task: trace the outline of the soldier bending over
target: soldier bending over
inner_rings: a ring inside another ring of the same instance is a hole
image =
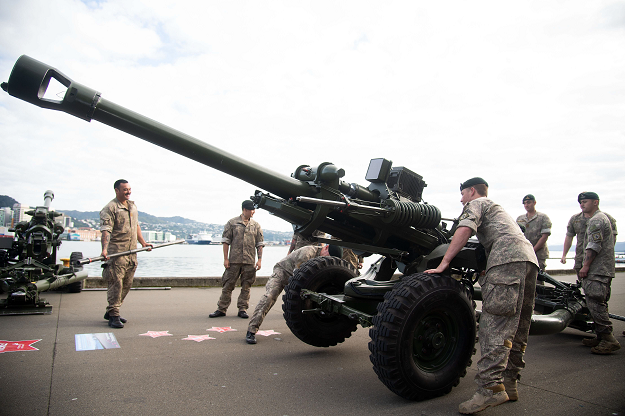
[[[264,318],[274,304],[296,269],[300,267],[303,263],[313,258],[320,256],[332,256],[341,258],[342,254],[341,247],[332,245],[318,246],[308,245],[293,251],[275,265],[272,273],[266,285],[266,292],[261,299],[255,309],[249,324],[246,336],[246,342],[249,344],[256,344],[256,340],[255,336]]]

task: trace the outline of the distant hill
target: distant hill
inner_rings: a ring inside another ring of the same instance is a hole
[[[19,202],[8,196],[4,195],[0,195],[0,207],[13,207],[14,204],[19,203]]]

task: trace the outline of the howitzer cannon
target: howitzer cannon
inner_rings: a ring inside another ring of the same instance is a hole
[[[403,167],[394,167],[387,159],[372,159],[366,174],[369,186],[343,182],[344,171],[331,163],[325,162],[317,166],[301,165],[289,177],[273,172],[106,100],[97,91],[75,82],[58,70],[25,55],[16,62],[8,82],[1,86],[11,95],[41,107],[62,111],[88,121],[96,120],[233,176],[259,187],[252,198],[257,208],[264,209],[292,224],[295,231],[310,239],[317,229],[339,240],[316,239],[341,245],[364,255],[379,254],[381,258],[362,276],[358,277],[348,262],[332,257],[317,257],[298,268],[285,290],[283,309],[287,325],[297,337],[310,345],[328,347],[344,341],[358,326],[371,327],[369,348],[374,369],[381,381],[396,394],[409,399],[424,399],[448,393],[465,374],[475,350],[476,318],[473,285],[485,264],[484,248],[471,239],[451,263],[448,276],[422,274],[423,270],[439,265],[455,229],[442,223],[439,209],[422,201],[422,193],[426,185],[421,176]],[[542,320],[544,332],[557,332],[570,323],[569,316],[580,317],[576,307],[560,316],[558,310],[568,308],[568,303],[551,302],[552,316]],[[67,88],[63,100],[48,100],[43,97],[52,78]],[[402,274],[396,279],[396,270]]]
[[[44,205],[26,212],[31,217],[30,221],[20,221],[11,231],[15,233],[14,238],[0,238],[0,291],[7,294],[7,299],[0,299],[0,314],[50,313],[52,307],[38,293],[66,286],[70,292],[81,292],[83,281],[87,276],[87,272],[82,270],[82,266],[78,264],[65,265],[56,263],[57,250],[61,244],[61,235],[65,229],[53,219],[61,214],[50,210],[50,204],[54,197],[53,192],[48,190],[44,195]],[[82,253],[72,253],[70,257],[70,263],[75,263],[82,258]]]

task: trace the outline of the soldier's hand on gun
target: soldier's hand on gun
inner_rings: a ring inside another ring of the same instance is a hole
[[[109,259],[108,254],[106,249],[103,249],[101,253],[101,256],[105,258],[107,260]]]

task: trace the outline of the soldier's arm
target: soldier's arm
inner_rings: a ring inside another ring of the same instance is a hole
[[[441,273],[445,271],[449,266],[454,257],[459,253],[466,244],[474,231],[470,228],[465,226],[461,226],[456,229],[455,233],[451,242],[441,262],[437,268],[433,269],[425,270],[424,273],[432,274],[433,273]]]
[[[256,270],[260,270],[261,269],[263,250],[264,245],[261,245],[257,247],[257,252],[258,260],[256,263]]]
[[[565,239],[563,246],[563,252],[562,257],[560,261],[562,264],[566,264],[566,256],[570,248],[571,248],[572,242],[573,237],[566,234]]]
[[[229,249],[229,244],[225,243],[222,243],[223,254],[224,258],[224,266],[227,270],[230,267],[228,255]]]
[[[104,258],[108,259],[108,248],[110,240],[110,233],[107,231],[102,231],[101,234],[101,242],[102,250],[101,254]]]
[[[139,225],[137,225],[137,239],[141,245],[143,247],[150,246],[150,250],[149,248],[147,251],[151,251],[151,248],[154,245],[146,243],[143,236],[142,235],[141,230]]]
[[[540,238],[534,247],[534,251],[536,252],[543,248],[544,247],[549,236],[549,234],[542,234]]]
[[[583,278],[587,277],[590,266],[593,262],[597,255],[597,254],[598,253],[591,249],[587,249],[585,253],[584,263],[582,267],[579,272],[579,278]]]

